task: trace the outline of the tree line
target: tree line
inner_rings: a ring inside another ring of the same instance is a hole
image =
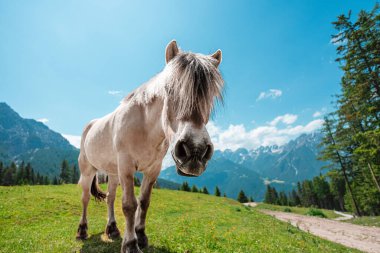
[[[48,177],[40,174],[39,172],[35,173],[30,163],[25,164],[23,161],[18,167],[14,161],[9,166],[5,166],[0,160],[0,185],[6,186],[19,185],[32,185],[39,184],[41,185],[50,184],[50,181]]]
[[[345,203],[346,190],[344,180],[336,176],[335,172],[329,172],[328,175],[320,175],[315,177],[311,180],[306,180],[297,183],[297,188],[287,193],[285,191],[277,192],[276,188],[269,185],[267,185],[264,201],[266,203],[287,206],[317,207],[319,208],[343,211],[347,211]]]
[[[78,183],[79,177],[79,172],[75,164],[71,166],[66,160],[63,160],[61,164],[60,173],[59,177],[50,178],[46,175],[43,175],[38,172],[36,172],[29,162],[26,164],[22,161],[18,166],[15,162],[11,162],[8,166],[5,166],[3,162],[0,161],[0,185],[6,186],[21,185],[45,185],[54,184],[56,185],[66,183]]]
[[[188,192],[201,193],[205,194],[209,194],[209,192],[207,188],[205,186],[199,189],[198,188],[196,185],[192,185],[192,187],[191,188],[187,181],[186,181],[184,182],[183,182],[179,189],[179,190]],[[241,190],[238,195],[237,198],[237,199],[240,203],[253,202],[254,202],[253,198],[251,197],[248,198],[245,194],[243,190]],[[214,191],[214,195],[218,197],[221,197],[221,192],[218,186],[216,186]],[[223,197],[227,197],[225,193],[224,192]]]
[[[380,77],[380,6],[377,2],[372,11],[361,11],[356,21],[351,21],[351,12],[346,15],[340,15],[333,24],[338,33],[332,36],[333,43],[337,46],[338,62],[343,72],[341,80],[341,93],[336,95],[335,104],[336,110],[325,117],[323,129],[324,137],[322,143],[322,151],[320,159],[328,162],[327,166],[330,170],[329,180],[339,182],[341,191],[344,195],[340,197],[345,209],[355,212],[358,216],[363,215],[373,215],[380,214]]]
[[[265,202],[274,204],[285,205],[316,206],[321,208],[334,209],[353,212],[357,215],[380,215],[380,209],[380,61],[380,6],[378,2],[371,11],[361,11],[356,21],[352,21],[350,12],[346,15],[340,15],[333,24],[338,33],[332,36],[332,41],[336,46],[338,56],[336,60],[343,72],[341,80],[341,93],[337,95],[334,102],[336,110],[325,116],[322,131],[324,135],[321,145],[322,150],[319,158],[328,164],[324,167],[329,169],[325,176],[320,176],[298,183],[297,188],[287,194],[283,192],[278,193],[275,188],[268,185],[265,196]]]

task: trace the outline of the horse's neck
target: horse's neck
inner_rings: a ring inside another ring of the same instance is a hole
[[[147,82],[142,85],[134,91],[134,101],[143,106],[148,105],[152,102],[152,100],[156,98],[160,98],[164,99],[165,95],[165,77],[161,72]]]

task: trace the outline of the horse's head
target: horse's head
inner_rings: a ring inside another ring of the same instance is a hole
[[[167,135],[172,144],[171,154],[176,164],[178,174],[185,176],[198,176],[204,172],[208,162],[212,157],[214,149],[209,135],[205,126],[209,119],[214,103],[214,99],[222,100],[222,95],[223,81],[218,68],[222,58],[222,54],[220,50],[211,55],[205,55],[183,52],[179,50],[175,41],[171,41],[166,48],[166,66],[164,72],[166,79],[166,96],[164,110],[163,124]]]

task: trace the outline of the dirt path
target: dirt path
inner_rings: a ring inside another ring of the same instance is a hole
[[[260,210],[263,212],[275,217],[280,220],[291,223],[293,225],[305,231],[320,237],[349,247],[358,249],[365,252],[376,253],[380,253],[380,228],[368,227],[326,219],[295,214],[289,213],[266,210]]]

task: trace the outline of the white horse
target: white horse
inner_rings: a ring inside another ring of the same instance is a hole
[[[128,95],[115,111],[101,118],[91,121],[83,130],[80,153],[78,160],[81,172],[80,183],[83,189],[82,197],[83,211],[77,234],[77,239],[87,239],[87,221],[86,216],[90,193],[100,200],[107,198],[108,210],[108,221],[105,233],[110,237],[119,237],[120,233],[116,225],[114,213],[114,204],[116,189],[120,182],[123,191],[122,202],[122,208],[126,221],[126,227],[121,249],[121,253],[130,252],[139,252],[149,244],[145,231],[145,220],[150,201],[151,190],[161,170],[162,161],[171,143],[173,147],[171,152],[179,174],[186,176],[198,176],[204,172],[208,161],[213,153],[213,146],[205,126],[209,119],[215,100],[222,100],[223,79],[218,69],[222,56],[220,49],[211,55],[204,55],[180,51],[175,41],[171,41],[166,48],[166,65],[163,71]],[[98,186],[96,174],[97,170],[105,171],[108,175],[108,194],[103,193]],[[144,174],[140,196],[137,200],[134,193],[134,174],[137,170]]]

